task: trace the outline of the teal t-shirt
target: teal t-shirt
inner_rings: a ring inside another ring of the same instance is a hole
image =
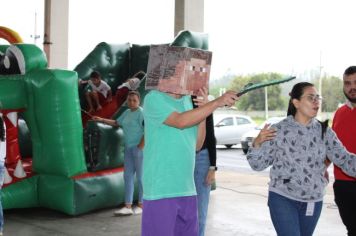
[[[128,147],[137,146],[140,142],[144,132],[144,126],[143,119],[144,121],[143,115],[143,111],[142,107],[140,107],[134,111],[132,111],[128,109],[121,114],[118,118],[117,120],[118,124],[122,127],[124,134],[124,142],[126,147]]]
[[[174,112],[184,112],[193,108],[190,96],[184,96],[180,99],[176,99],[170,96],[165,93],[153,90],[145,96],[144,107],[145,133],[145,141],[143,167],[143,198],[146,200],[154,200],[166,198],[196,195],[194,180],[195,153],[197,137],[197,126],[193,126],[189,128],[181,129],[175,128],[164,124],[164,121]]]

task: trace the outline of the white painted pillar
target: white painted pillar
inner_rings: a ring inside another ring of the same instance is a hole
[[[49,68],[56,68],[67,69],[68,65],[68,37],[69,15],[69,0],[45,0],[45,4],[44,41],[44,50],[47,56]]]
[[[204,32],[204,0],[175,0],[175,20],[174,33],[176,36],[178,32],[182,30],[189,30],[197,32]]]

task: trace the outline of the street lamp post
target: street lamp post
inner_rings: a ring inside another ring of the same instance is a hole
[[[265,87],[265,118],[267,121],[268,117],[268,96],[267,87]]]
[[[320,62],[319,67],[319,94],[322,98],[322,53],[320,50],[320,59],[319,57],[320,61],[318,62]],[[322,111],[322,101],[321,99],[319,110],[319,116],[321,119]]]

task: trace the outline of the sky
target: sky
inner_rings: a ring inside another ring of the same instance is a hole
[[[205,0],[205,19],[204,31],[209,34],[209,48],[213,53],[211,80],[217,79],[227,75],[236,74],[240,75],[265,72],[276,72],[288,75],[309,76],[311,72],[318,73],[321,67],[321,73],[340,77],[347,66],[356,65],[356,34],[354,23],[354,12],[356,8],[356,1],[351,0],[220,0]],[[72,69],[99,43],[103,41],[120,44],[128,42],[138,44],[170,43],[174,37],[174,0],[99,0],[71,0],[70,5],[69,48],[69,62],[68,69]],[[0,24],[16,31],[20,34],[26,43],[34,43],[34,38],[30,36],[35,34],[35,12],[37,12],[37,34],[41,36],[36,43],[42,48],[43,36],[43,0],[0,0],[1,7]]]
[[[246,1],[222,0],[218,4],[213,0],[206,0],[205,31],[211,32],[210,49],[215,53],[214,57],[213,66],[218,68],[220,74],[230,71],[237,74],[267,72],[278,72],[288,74],[298,74],[311,70],[319,70],[322,66],[322,72],[331,75],[340,76],[349,65],[356,64],[356,37],[354,13],[356,8],[356,1],[348,0],[333,1],[329,0],[250,0]],[[218,17],[210,17],[215,12]]]

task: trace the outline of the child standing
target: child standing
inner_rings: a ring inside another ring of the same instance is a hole
[[[142,198],[143,194],[142,181],[142,170],[143,154],[142,150],[144,145],[144,133],[143,110],[140,106],[140,94],[136,91],[130,91],[127,100],[128,109],[116,120],[106,119],[98,117],[94,117],[93,119],[115,127],[119,126],[123,127],[124,135],[125,150],[124,155],[124,171],[125,193],[125,207],[122,208],[114,212],[115,215],[132,215],[133,213],[138,214],[142,213]],[[132,207],[134,188],[134,182],[135,172],[137,180],[139,193],[138,206],[133,208]]]
[[[86,98],[89,108],[88,107],[88,112],[90,113],[94,111],[98,111],[102,109],[101,103],[102,104],[107,102],[111,102],[112,98],[112,92],[110,87],[106,82],[102,80],[100,73],[96,71],[93,71],[90,75],[90,79],[87,83],[91,86],[88,92],[86,92]]]

